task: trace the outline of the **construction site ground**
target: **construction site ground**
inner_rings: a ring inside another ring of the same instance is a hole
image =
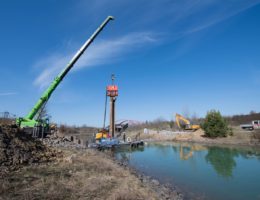
[[[5,163],[7,168],[0,168],[6,172],[1,174],[0,191],[0,199],[183,199],[180,193],[169,187],[159,184],[158,180],[143,176],[116,160],[107,152],[100,152],[96,150],[83,148],[73,142],[69,145],[67,144],[71,142],[63,138],[59,138],[55,137],[54,139],[49,138],[44,141],[45,145],[40,141],[37,141],[37,148],[32,145],[34,140],[27,138],[27,142],[23,143],[19,148],[19,153],[14,153],[6,154],[6,161],[0,160]],[[11,135],[5,131],[0,132],[4,139],[2,144],[9,144],[6,146],[2,145],[1,152],[5,152],[13,146],[8,145],[18,141],[20,142],[23,138],[19,136],[17,132],[12,132]],[[34,148],[35,154],[41,153],[44,163],[37,156],[31,161],[21,160],[24,162],[18,162],[16,156],[21,159],[26,152],[31,150],[30,148]],[[47,160],[45,151],[52,152],[51,159]],[[52,144],[60,144],[54,148]],[[15,168],[11,167],[15,164]],[[44,147],[44,153],[42,150]]]
[[[226,137],[218,138],[212,138],[206,137],[204,132],[201,128],[196,131],[179,131],[161,130],[149,129],[145,135],[143,129],[138,131],[138,130],[127,132],[127,136],[131,138],[132,140],[139,139],[146,141],[178,141],[193,142],[209,144],[217,144],[221,145],[226,144],[238,145],[259,146],[260,144],[260,130],[258,130],[250,131],[241,129],[239,126],[233,126],[232,129],[233,134]]]

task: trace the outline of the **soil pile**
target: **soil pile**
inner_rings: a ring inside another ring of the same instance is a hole
[[[54,160],[57,155],[57,151],[47,147],[40,141],[33,138],[31,136],[16,128],[13,128],[9,126],[2,126],[0,129],[0,176],[4,175],[6,172],[17,169],[21,166],[26,164],[41,163],[50,161]]]

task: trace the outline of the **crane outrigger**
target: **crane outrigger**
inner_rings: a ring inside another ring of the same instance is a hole
[[[31,110],[25,117],[21,117],[16,119],[16,123],[19,127],[27,129],[33,130],[33,128],[40,126],[44,128],[48,128],[48,122],[47,118],[43,123],[43,121],[39,119],[35,119],[36,116],[44,107],[54,91],[68,73],[84,52],[94,40],[97,36],[103,29],[109,21],[115,19],[111,16],[108,16],[103,22],[91,36],[83,45],[77,52],[67,65],[63,71],[56,77],[40,98]]]

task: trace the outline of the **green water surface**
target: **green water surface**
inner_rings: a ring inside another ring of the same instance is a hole
[[[155,143],[146,145],[143,149],[131,151],[116,151],[116,158],[124,161],[146,175],[154,177],[164,183],[169,183],[178,186],[185,195],[186,199],[217,199],[238,200],[243,199],[247,200],[260,199],[260,148],[246,147],[238,147],[228,146],[224,147],[200,145],[201,144],[183,143]]]

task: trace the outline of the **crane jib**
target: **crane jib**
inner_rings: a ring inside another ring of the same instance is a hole
[[[63,79],[70,70],[74,65],[80,57],[88,47],[94,40],[96,37],[102,30],[110,20],[115,19],[111,16],[108,16],[104,21],[91,36],[83,45],[74,56],[63,71],[57,76],[51,84],[46,90],[40,98],[33,108],[28,114],[25,118],[28,120],[32,120],[40,109],[48,100],[53,92]]]

